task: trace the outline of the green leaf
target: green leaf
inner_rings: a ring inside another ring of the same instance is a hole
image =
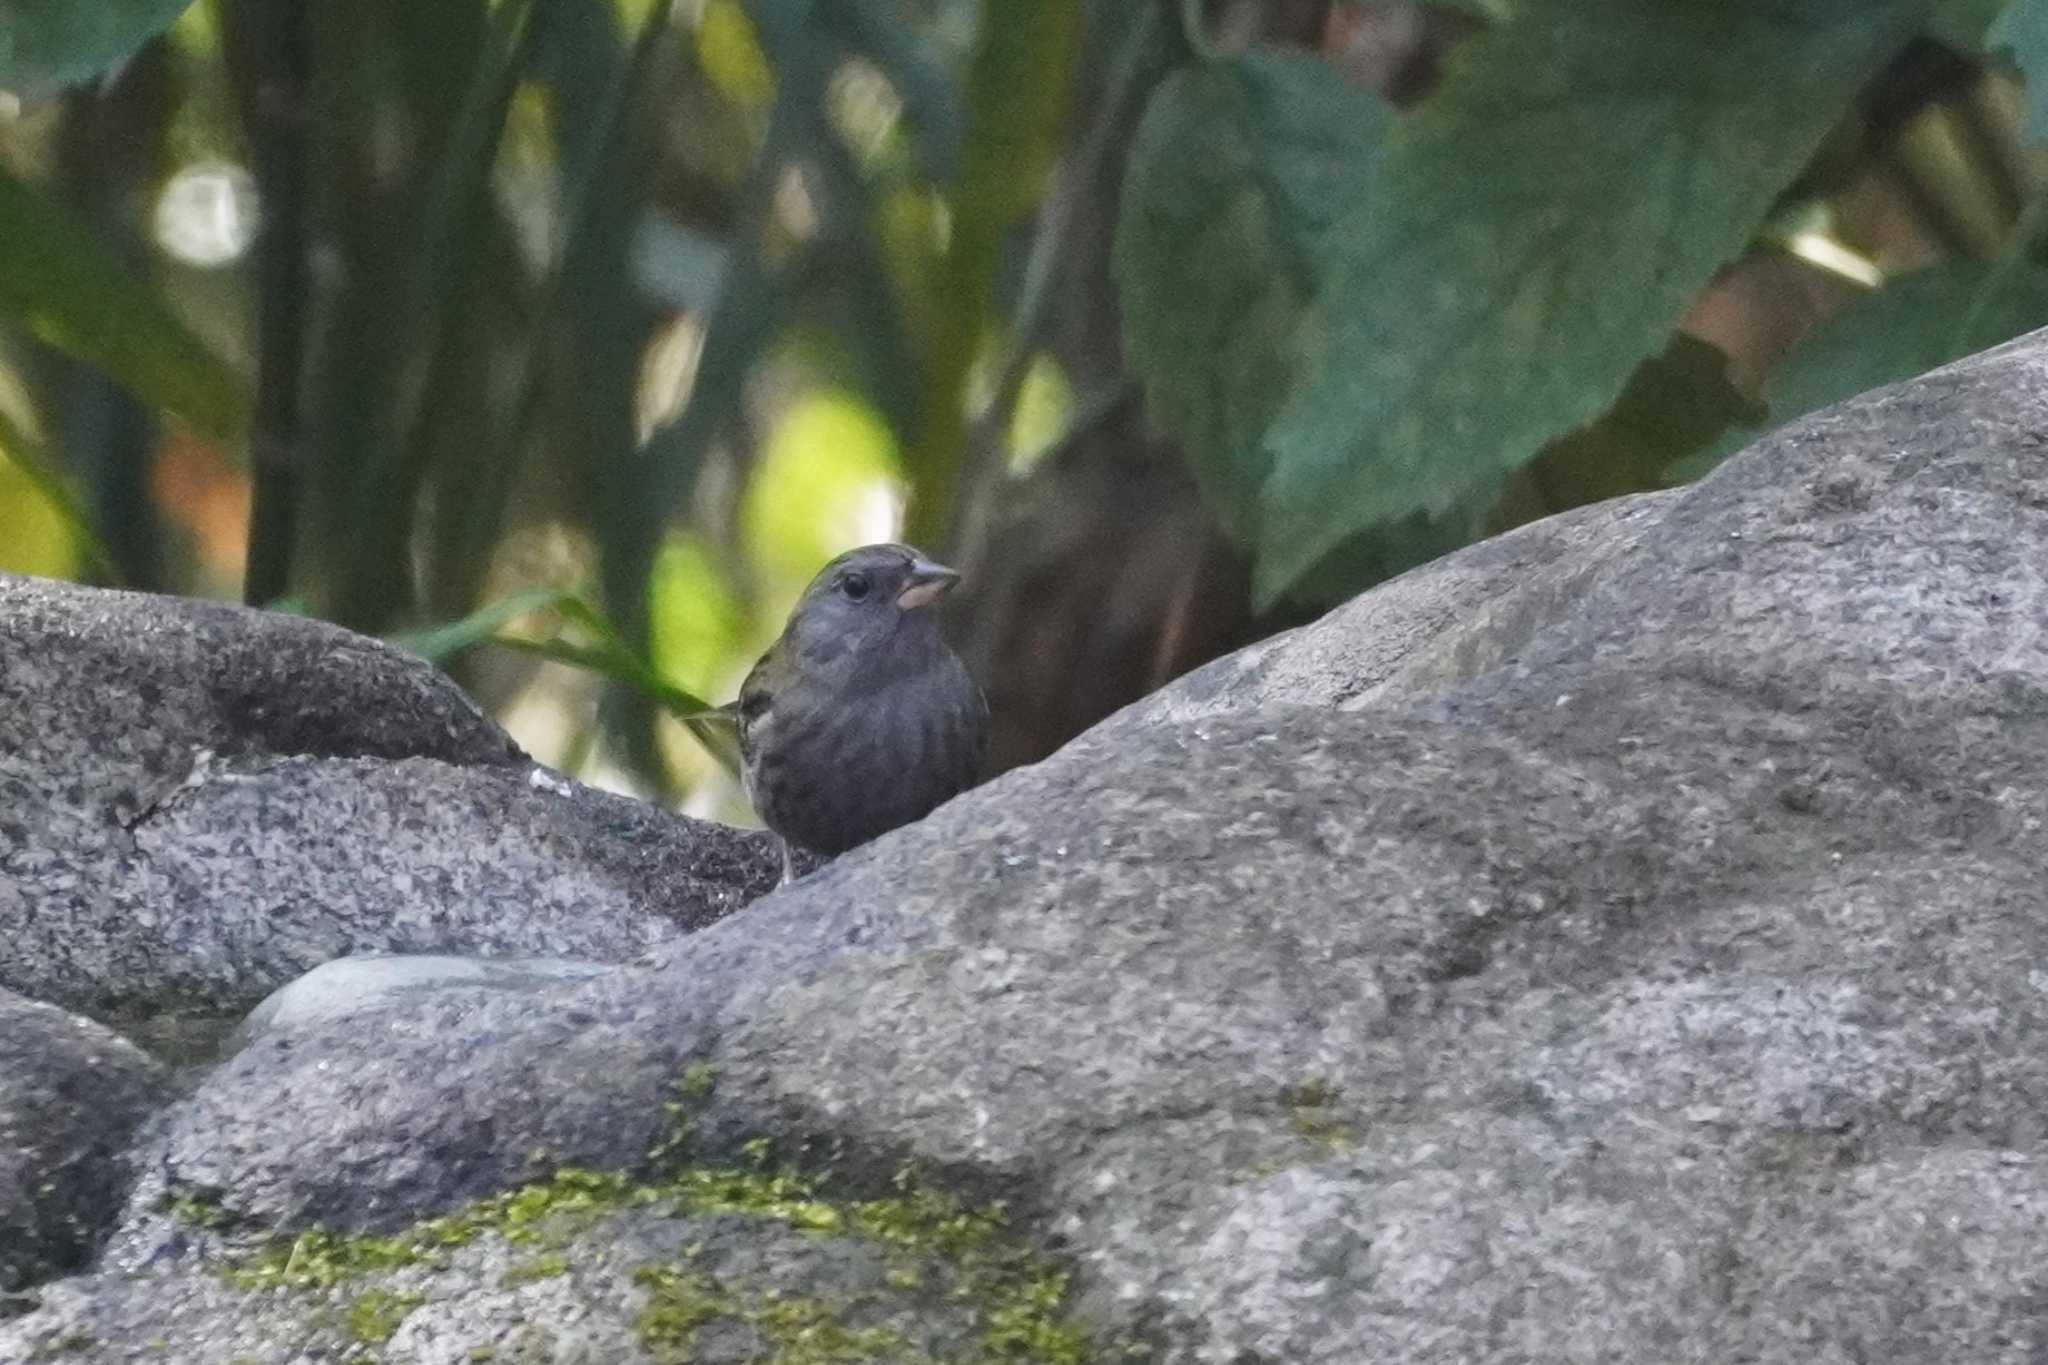
[[[169,27],[193,0],[10,0],[0,7],[0,89],[26,96],[85,80],[122,61],[152,37]]]
[[[2007,7],[2007,0],[1938,0],[1925,26],[1929,35],[1963,53],[1978,53],[1985,49],[1989,29]],[[2020,0],[2023,7],[2029,0]]]
[[[1257,542],[1259,504],[1270,469],[1262,438],[1300,364],[1295,337],[1314,307],[1329,256],[1331,224],[1370,176],[1390,110],[1325,64],[1310,57],[1255,51],[1178,70],[1157,89],[1131,146],[1114,257],[1131,362],[1145,382],[1150,409],[1178,437],[1208,501],[1229,533],[1248,546]]]
[[[488,643],[590,671],[633,689],[683,722],[715,758],[736,774],[737,752],[728,714],[668,680],[628,646],[614,624],[579,592],[562,589],[533,589],[484,605],[460,620],[438,627],[388,636],[387,642],[440,666],[467,649]],[[533,638],[502,633],[515,620],[541,613],[553,613],[585,639]]]
[[[1320,611],[1336,606],[1368,588],[1455,551],[1501,529],[1493,510],[1504,496],[1504,477],[1479,486],[1449,509],[1435,514],[1418,513],[1398,521],[1383,523],[1345,539],[1302,574],[1286,590],[1281,600],[1283,612]]]
[[[481,607],[459,620],[445,625],[391,635],[386,642],[438,665],[444,664],[460,653],[479,644],[495,640],[504,627],[523,616],[556,609],[576,597],[572,591],[556,589],[535,589],[518,593]]]
[[[1984,46],[1991,50],[2005,49],[2026,79],[2026,117],[2024,135],[2029,141],[2048,140],[2048,0],[2013,0],[1990,25],[1984,39]]]
[[[1906,275],[1857,300],[1813,332],[1773,378],[1769,396],[1770,420],[1776,426],[1876,387],[1907,379],[2048,325],[2048,269],[2018,256],[1994,262],[1953,260]]]
[[[90,229],[57,204],[0,169],[0,311],[0,316],[17,319],[42,341],[104,371],[147,403],[175,414],[206,435],[231,436],[240,426],[243,399],[234,376],[190,333],[155,290],[131,275]]]
[[[124,581],[114,554],[97,530],[86,506],[76,497],[47,454],[33,438],[0,409],[0,460],[9,461],[52,508],[76,545],[107,585],[122,586]]]
[[[1334,545],[1364,526],[1451,506],[1467,488],[1527,462],[1550,438],[1591,421],[1612,404],[1639,362],[1662,348],[1684,304],[1746,241],[1863,84],[1910,36],[1929,6],[1897,0],[1528,0],[1510,23],[1467,40],[1452,55],[1441,89],[1391,136],[1382,166],[1330,235],[1322,311],[1327,317],[1267,441],[1273,468],[1264,482],[1257,528],[1256,598],[1267,603]]]
[[[39,494],[72,542],[106,584],[122,587],[124,580],[114,554],[98,532],[84,503],[76,496],[40,445],[0,408],[0,463],[10,463],[29,487]]]

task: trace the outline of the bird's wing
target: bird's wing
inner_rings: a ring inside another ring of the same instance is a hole
[[[771,700],[771,689],[765,676],[766,671],[758,665],[747,676],[736,700],[729,704],[739,734],[742,751],[749,752],[756,748],[768,725]]]

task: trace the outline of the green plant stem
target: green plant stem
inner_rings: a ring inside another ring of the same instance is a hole
[[[973,501],[1002,468],[1007,448],[1005,433],[1033,361],[1052,326],[1064,274],[1082,248],[1077,236],[1090,224],[1084,207],[1112,172],[1111,162],[1125,150],[1151,91],[1165,68],[1159,59],[1161,12],[1155,5],[1144,8],[1118,54],[1097,113],[1078,149],[1061,170],[1036,230],[1024,270],[1009,337],[988,404],[976,418],[965,456],[969,464],[958,484],[948,522],[956,543],[961,543]]]
[[[297,532],[301,435],[299,393],[305,346],[304,302],[308,289],[305,229],[308,89],[311,39],[303,0],[220,0],[215,8],[263,211],[253,250],[258,304],[256,389],[249,440],[253,495],[243,590],[243,602],[257,607],[285,596],[290,586]]]
[[[968,76],[967,135],[961,176],[952,198],[952,235],[937,272],[934,296],[945,302],[933,338],[921,430],[906,459],[912,495],[907,535],[913,543],[942,544],[960,480],[966,424],[964,399],[976,356],[994,308],[994,283],[1006,233],[1038,202],[1059,123],[1065,115],[1081,24],[1077,0],[1045,0],[1034,6],[985,6]]]
[[[1208,31],[1208,6],[1206,0],[1180,0],[1179,8],[1181,33],[1189,48],[1201,59],[1207,61],[1216,60],[1221,53]]]

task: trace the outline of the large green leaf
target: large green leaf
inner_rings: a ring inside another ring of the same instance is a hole
[[[28,95],[84,80],[121,61],[177,19],[193,0],[7,0],[0,4],[0,89]]]
[[[1994,50],[2002,48],[2009,52],[2026,79],[2026,137],[2033,141],[2048,140],[2048,0],[2012,0],[1990,25],[1985,37],[1985,46]]]
[[[1775,375],[1768,395],[1771,424],[1778,425],[1876,387],[1916,376],[2048,324],[2048,269],[2017,256],[1998,261],[1952,260],[1902,277],[1863,297],[1815,330]],[[1720,454],[1729,453],[1755,436],[1754,430],[1730,441]]]
[[[1321,326],[1268,441],[1272,468],[1263,485],[1257,525],[1256,595],[1268,602],[1338,542],[1362,527],[1452,505],[1466,489],[1530,459],[1550,438],[1594,419],[1616,399],[1637,364],[1661,348],[1686,301],[1741,247],[1867,78],[1897,50],[1929,10],[1920,0],[1527,0],[1511,22],[1460,45],[1436,94],[1392,135],[1380,170],[1328,235]]]
[[[1989,32],[2008,6],[2008,0],[1937,0],[1925,29],[1929,35],[1961,52],[1976,53],[1986,46]],[[2024,9],[2032,0],[2018,0],[2018,6]]]
[[[1946,262],[1897,279],[1853,304],[1814,332],[1775,377],[1769,397],[1772,420],[1782,422],[1884,384],[1907,379],[2048,325],[2048,269],[2020,257],[1994,262],[1959,260]]]
[[[232,374],[188,331],[154,289],[132,275],[86,225],[53,202],[0,169],[0,313],[0,319],[16,319],[42,341],[103,370],[148,403],[173,413],[208,435],[227,436],[239,426],[242,396]]]
[[[1389,110],[1326,64],[1310,57],[1258,51],[1178,70],[1155,91],[1130,153],[1114,254],[1130,359],[1145,381],[1151,410],[1178,437],[1210,504],[1229,533],[1249,545],[1257,541],[1257,510],[1269,469],[1261,444],[1266,430],[1299,365],[1296,336],[1315,304],[1333,220],[1369,175]]]

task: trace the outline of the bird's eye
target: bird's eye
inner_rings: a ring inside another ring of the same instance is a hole
[[[841,580],[841,588],[846,597],[854,601],[860,601],[866,598],[870,591],[870,582],[866,575],[859,573],[850,573]]]

